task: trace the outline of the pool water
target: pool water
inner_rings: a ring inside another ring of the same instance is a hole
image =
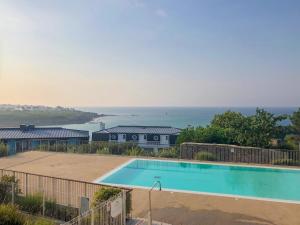
[[[108,175],[101,178],[97,181],[98,183],[109,184],[131,187],[141,187],[150,188],[155,181],[159,180],[162,185],[162,189],[187,192],[192,192],[212,194],[228,196],[235,196],[255,198],[262,198],[272,200],[279,200],[290,201],[300,203],[300,170],[292,169],[271,168],[263,167],[239,166],[213,164],[197,163],[181,162],[158,160],[153,160],[135,159],[127,164]]]

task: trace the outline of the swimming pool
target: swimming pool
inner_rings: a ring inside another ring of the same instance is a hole
[[[133,159],[119,168],[100,178],[95,182],[99,183],[129,187],[135,187],[148,188],[152,186],[154,182],[158,180],[161,182],[163,190],[167,190],[185,192],[191,192],[195,193],[237,197],[261,199],[265,200],[291,202],[300,204],[300,170],[296,169],[290,169],[263,167],[226,165],[203,163],[196,163],[159,160]]]

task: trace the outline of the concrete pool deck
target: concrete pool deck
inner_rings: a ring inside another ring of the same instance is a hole
[[[300,204],[293,204],[263,201],[233,198],[184,193],[161,191],[163,192],[154,191],[152,194],[153,219],[164,222],[176,225],[251,225],[300,225]],[[13,156],[0,158],[0,168],[5,169],[38,174],[87,181],[91,182],[133,158],[129,157],[82,154],[61,153],[43,152],[26,152]],[[133,216],[146,218],[148,209],[148,191],[143,189],[133,189]]]

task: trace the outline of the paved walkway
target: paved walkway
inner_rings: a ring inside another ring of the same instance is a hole
[[[193,194],[169,192],[163,191],[152,191],[152,198],[153,220],[160,221],[175,225],[300,225],[300,204],[293,204],[241,199]],[[43,152],[28,152],[5,158],[0,158],[0,168],[7,168],[14,170],[58,177],[88,181],[94,180],[131,159],[130,157],[89,155],[85,154],[55,153]],[[148,209],[148,191],[143,189],[134,189],[132,194],[133,198],[133,217],[139,218],[143,218],[147,215]],[[288,183],[285,190],[289,190]]]

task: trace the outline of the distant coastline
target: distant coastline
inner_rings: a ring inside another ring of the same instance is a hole
[[[40,106],[26,105],[0,105],[0,127],[17,127],[21,124],[33,124],[39,126],[46,126],[74,124],[81,124],[90,122],[106,116],[114,116],[112,115],[100,114],[93,112],[88,112],[75,109],[72,108],[56,107]]]

